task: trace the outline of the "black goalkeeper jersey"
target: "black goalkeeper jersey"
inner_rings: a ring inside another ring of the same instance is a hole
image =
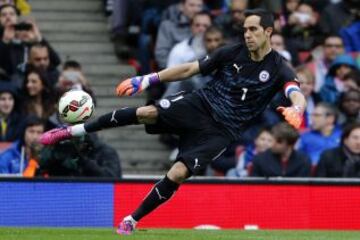
[[[210,112],[215,120],[222,123],[235,140],[239,138],[247,124],[248,124],[261,113],[264,111],[267,105],[278,91],[282,89],[289,82],[297,82],[295,73],[287,64],[283,58],[277,52],[273,50],[265,56],[263,60],[258,62],[251,60],[249,51],[243,44],[237,44],[236,45],[226,46],[217,50],[211,55],[199,61],[200,71],[203,75],[214,73],[214,78],[202,89],[197,92],[206,103],[207,101]]]

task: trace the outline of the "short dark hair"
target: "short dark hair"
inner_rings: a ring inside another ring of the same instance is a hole
[[[265,29],[269,27],[270,27],[274,29],[274,18],[273,14],[269,11],[264,9],[257,8],[255,9],[245,10],[245,16],[246,18],[253,15],[261,17],[260,18],[260,25]]]
[[[360,122],[356,122],[351,124],[350,124],[344,127],[343,132],[341,138],[341,144],[344,144],[344,140],[349,137],[349,136],[353,130],[360,128]]]
[[[271,132],[273,136],[276,140],[280,140],[284,141],[288,144],[291,145],[295,145],[299,137],[299,134],[297,130],[286,122],[281,122],[272,127]]]
[[[1,14],[2,10],[8,7],[9,7],[13,8],[17,16],[21,15],[20,14],[20,11],[16,8],[17,7],[12,4],[4,4],[0,6],[0,12]]]
[[[224,33],[223,32],[219,27],[215,26],[211,26],[205,31],[204,35],[215,33],[220,33],[223,37]]]
[[[357,86],[360,87],[360,71],[356,69],[352,69],[351,71],[344,76],[344,80],[351,79],[353,79]]]
[[[317,103],[315,107],[320,107],[324,108],[327,116],[334,116],[335,118],[335,122],[336,122],[338,115],[338,110],[335,105],[332,104],[327,102],[320,102],[318,103]]]
[[[258,138],[262,133],[268,133],[272,135],[271,128],[269,127],[261,127],[257,132],[254,139]]]
[[[30,46],[29,51],[30,53],[32,49],[37,48],[46,48],[49,53],[49,49],[47,45],[43,43],[39,42],[40,43],[35,43]]]
[[[68,68],[72,68],[79,69],[81,70],[82,68],[81,64],[78,61],[74,60],[67,60],[64,64],[63,68],[64,70]]]
[[[44,129],[46,128],[46,124],[45,120],[42,119],[36,115],[32,114],[29,114],[24,120],[21,125],[21,130],[20,145],[23,145],[25,142],[25,133],[27,128],[35,126],[39,126],[40,125],[44,127]]]

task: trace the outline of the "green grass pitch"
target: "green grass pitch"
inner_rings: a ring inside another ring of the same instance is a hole
[[[136,231],[136,233],[130,236],[120,236],[116,234],[114,229],[84,228],[8,228],[0,227],[0,239],[3,240],[114,240],[118,239],[141,240],[211,240],[360,240],[360,231],[293,231],[289,230],[285,231],[247,231],[225,230],[188,230],[166,229],[140,229]]]

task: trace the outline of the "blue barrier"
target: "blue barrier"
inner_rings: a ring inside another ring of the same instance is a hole
[[[114,184],[110,183],[60,183],[52,182],[48,183],[40,182],[0,182],[0,226],[24,226],[69,227],[112,227],[113,223],[113,188]]]

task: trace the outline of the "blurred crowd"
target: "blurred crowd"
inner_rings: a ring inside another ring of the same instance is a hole
[[[229,0],[208,1],[204,0],[171,0],[165,1],[135,0],[111,1],[103,1],[107,7],[106,12],[111,18],[114,39],[118,46],[118,55],[126,60],[136,68],[139,74],[143,74],[203,58],[225,44],[243,42],[243,31],[244,13],[247,9],[264,8],[273,12],[275,20],[274,32],[271,38],[272,49],[279,52],[292,68],[296,71],[302,90],[308,102],[300,132],[296,132],[284,123],[276,111],[276,106],[289,104],[281,93],[271,102],[268,108],[257,120],[253,122],[240,141],[232,144],[221,158],[215,161],[203,174],[209,175],[239,177],[252,176],[276,176],[299,177],[313,176],[330,177],[360,177],[360,55],[360,2],[356,0]],[[180,82],[173,82],[165,85],[153,87],[147,92],[148,100],[154,100],[184,91],[192,91],[204,86],[213,76],[196,76]],[[161,135],[160,140],[174,150],[169,158],[175,160],[177,152],[177,137],[170,135]]]
[[[255,8],[265,8],[273,12],[276,22],[271,41],[273,50],[278,51],[296,72],[303,92],[308,102],[300,132],[296,131],[284,123],[276,111],[276,106],[289,104],[281,93],[273,99],[266,111],[250,125],[240,141],[232,143],[222,157],[213,162],[203,175],[236,177],[257,176],[275,176],[298,177],[314,176],[327,177],[360,177],[360,53],[360,3],[356,0],[213,0],[103,0],[105,15],[109,18],[117,55],[136,69],[140,75],[203,58],[225,44],[243,42],[243,32],[244,10]],[[81,64],[75,59],[62,59],[43,34],[36,21],[31,15],[31,1],[21,0],[0,0],[0,136],[2,145],[10,144],[0,155],[0,175],[14,174],[21,176],[86,176],[121,177],[120,159],[115,150],[94,135],[61,143],[50,147],[43,147],[38,143],[41,132],[63,125],[57,113],[56,104],[62,94],[71,89],[83,89],[95,99],[95,94],[84,73]],[[178,82],[151,87],[147,93],[148,100],[155,100],[183,91],[192,91],[203,87],[213,76],[197,76]],[[159,140],[172,150],[169,161],[174,160],[177,152],[177,137],[170,135],[161,135]]]
[[[73,176],[80,177],[84,176],[99,177],[121,177],[120,159],[116,151],[108,145],[99,140],[96,135],[89,135],[85,137],[69,141],[65,141],[54,146],[44,147],[38,142],[42,133],[55,127],[61,127],[63,123],[56,108],[57,102],[64,92],[73,89],[81,89],[87,92],[95,99],[92,89],[83,72],[81,64],[73,59],[67,59],[62,63],[59,55],[43,35],[38,25],[33,17],[29,15],[31,11],[31,5],[26,0],[2,0],[0,4],[0,121],[0,141],[2,145],[2,152],[0,156],[0,175],[14,175],[31,177],[38,176]]]

